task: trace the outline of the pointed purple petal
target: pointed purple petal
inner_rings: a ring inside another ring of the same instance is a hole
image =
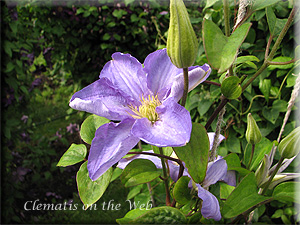
[[[95,134],[95,137],[92,142],[88,159],[88,163],[87,167],[89,172],[89,175],[92,180],[97,180],[105,171],[111,167],[116,163],[125,155],[138,143],[139,139],[131,135],[130,131],[134,121],[133,119],[126,119],[117,124],[112,122],[105,124],[98,128]]]
[[[178,74],[182,72],[182,70],[173,65],[167,53],[166,49],[162,49],[156,51],[152,53],[147,56],[144,62],[144,71],[148,74],[147,77],[147,82],[148,88],[152,91],[154,95],[158,95],[158,98],[161,99],[165,96],[166,92],[171,88],[173,81],[174,77]]]
[[[211,185],[216,183],[216,182],[225,178],[227,171],[227,164],[225,160],[223,158],[212,163],[211,166],[208,167],[206,174],[206,176],[203,182],[203,187],[208,187]]]
[[[189,142],[192,126],[190,115],[188,111],[183,107],[174,101],[173,98],[169,98],[156,108],[156,110],[159,116],[159,120],[153,124],[146,118],[138,119],[133,126],[132,130],[132,134],[147,143],[153,145],[160,147],[164,147],[171,146],[173,147],[182,146]]]
[[[129,116],[129,115],[126,111],[127,106],[130,102],[125,94],[120,92],[111,86],[111,82],[105,78],[106,79],[100,79],[91,84],[79,91],[74,94],[71,99],[69,104],[71,108],[78,110],[84,111],[95,114],[100,116],[105,117],[111,120],[120,120]]]
[[[206,64],[205,64],[202,66],[190,67],[189,70],[189,91],[193,90],[195,87],[207,79],[207,78],[210,74],[211,70],[209,66]],[[183,90],[184,82],[183,73],[179,74],[175,77],[172,85],[171,90],[169,97],[174,97],[175,101],[179,101],[181,98],[183,94]]]
[[[208,132],[208,135],[210,143],[210,149],[212,149],[214,139],[215,135],[215,133],[213,132]],[[224,136],[220,134],[219,136],[218,145],[226,138]]]
[[[147,159],[153,162],[158,169],[162,168],[161,159],[159,157],[150,155],[138,154],[132,157],[128,158],[124,158],[120,160],[117,166],[118,167],[122,169],[123,169],[132,161],[136,159]],[[151,151],[143,151],[146,152],[153,153],[153,150],[149,150]]]
[[[129,54],[124,54],[117,52],[112,55],[112,60],[106,63],[100,74],[100,79],[105,77],[109,79],[113,83],[114,87],[129,95],[132,101],[138,102],[143,95],[150,95],[148,88],[146,86],[146,75],[140,62]]]
[[[203,216],[204,217],[208,219],[213,219],[217,221],[221,220],[221,216],[219,203],[216,197],[208,191],[203,188],[198,184],[195,185],[198,187],[198,197],[203,200],[202,205],[201,212]]]

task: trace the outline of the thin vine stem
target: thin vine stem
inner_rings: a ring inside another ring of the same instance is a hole
[[[163,179],[165,187],[166,195],[166,206],[171,206],[170,194],[168,180],[168,174],[165,162],[165,160],[162,156],[161,160],[163,173],[163,178],[165,179]],[[159,147],[160,154],[163,155],[163,151],[162,147]]]
[[[183,68],[184,84],[183,96],[182,96],[181,100],[181,104],[184,108],[185,105],[188,93],[189,82],[188,75],[188,68]]]

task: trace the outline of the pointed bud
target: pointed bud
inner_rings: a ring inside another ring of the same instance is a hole
[[[249,113],[247,119],[247,123],[246,138],[248,142],[248,143],[253,145],[259,143],[261,141],[262,137],[261,133],[258,126],[257,126],[256,122],[252,116],[251,113]]]
[[[279,143],[278,148],[279,151],[282,157],[287,159],[291,158],[295,156],[299,153],[300,149],[300,127],[298,127],[295,129]]]
[[[179,68],[187,68],[193,65],[196,58],[197,53],[198,49],[198,41],[190,21],[188,13],[183,1],[181,0],[170,0],[170,21],[168,34],[167,45],[167,51],[168,55],[175,66]]]
[[[270,166],[270,161],[268,157],[269,156],[265,154],[264,157],[255,173],[256,178],[258,187],[259,187],[267,181],[268,170]]]

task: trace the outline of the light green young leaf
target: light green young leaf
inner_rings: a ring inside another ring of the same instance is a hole
[[[87,168],[87,162],[86,162],[81,165],[81,166],[77,174],[76,178],[79,195],[79,196],[81,200],[84,204],[86,209],[99,200],[104,193],[108,186],[110,182],[113,171],[112,167],[109,169],[101,176],[95,181],[92,181],[89,176],[89,174]]]
[[[59,161],[57,165],[58,166],[64,167],[68,166],[73,165],[84,160],[86,156],[87,152],[86,146],[83,144],[72,144],[69,148],[63,155]]]
[[[161,172],[157,170],[157,169],[154,163],[149,160],[145,159],[135,159],[126,166],[121,175],[121,180],[125,187],[129,187],[149,182],[153,180],[161,175]]]
[[[233,63],[237,55],[237,53],[241,45],[245,39],[247,35],[252,24],[250,23],[244,23],[244,24],[237,28],[231,35],[228,39],[228,41],[225,45],[222,50],[222,54],[220,66],[218,73],[221,73],[227,70]]]
[[[109,120],[103,117],[98,116],[93,114],[93,115],[88,116],[84,121],[81,126],[80,133],[81,139],[90,145],[95,135],[96,130],[101,126],[104,124],[109,122]]]
[[[213,21],[206,19],[204,19],[202,29],[203,42],[206,55],[208,60],[211,67],[217,70],[220,68],[222,55],[221,53],[223,48],[228,41],[228,38],[224,35],[222,31]]]

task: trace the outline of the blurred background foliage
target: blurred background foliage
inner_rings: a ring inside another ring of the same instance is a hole
[[[122,2],[110,0],[104,1],[43,1],[1,2],[1,54],[2,58],[1,71],[1,101],[2,113],[1,117],[2,159],[1,163],[2,177],[2,223],[115,223],[115,219],[123,217],[129,209],[128,204],[119,211],[79,210],[25,211],[24,202],[38,200],[43,203],[56,203],[81,204],[78,196],[75,178],[79,165],[61,168],[55,166],[71,143],[82,143],[79,134],[80,124],[89,115],[69,108],[68,103],[73,93],[97,79],[102,68],[115,51],[129,53],[142,62],[149,53],[165,46],[169,21],[168,1],[142,1],[126,0]],[[272,66],[243,93],[242,101],[233,101],[228,105],[222,133],[227,139],[219,149],[220,156],[236,151],[242,158],[247,144],[243,139],[246,127],[247,112],[251,112],[265,136],[272,140],[276,139],[295,80],[292,73],[293,64],[285,66]],[[252,63],[247,62],[239,64],[238,71],[250,77],[262,63],[269,33],[264,9],[256,12],[250,19],[253,24],[246,40],[241,47],[239,56],[254,54],[260,61]],[[220,88],[204,83],[191,92],[186,107],[191,113],[193,120],[204,124],[218,104],[220,95]],[[214,5],[204,10],[205,1],[186,1],[193,26],[200,41],[196,64],[201,65],[207,62],[202,44],[201,25],[204,17],[212,20],[224,30],[222,5],[220,1],[215,1]],[[263,211],[260,216],[266,216],[269,221],[282,223],[282,217],[290,219],[294,211],[282,210],[286,208],[293,209],[291,205],[274,202],[267,211]],[[113,199],[124,204],[129,194],[117,178],[109,187],[99,203]],[[293,52],[295,35],[290,28],[278,52],[279,60],[286,61],[294,57]],[[273,7],[278,18],[286,18],[291,8],[289,1],[283,1]],[[235,2],[231,0],[231,26],[238,11]],[[285,134],[289,133],[296,124],[295,118],[291,117],[285,130]],[[214,70],[208,80],[220,83],[220,78]],[[134,191],[142,197],[146,188],[142,187]]]

